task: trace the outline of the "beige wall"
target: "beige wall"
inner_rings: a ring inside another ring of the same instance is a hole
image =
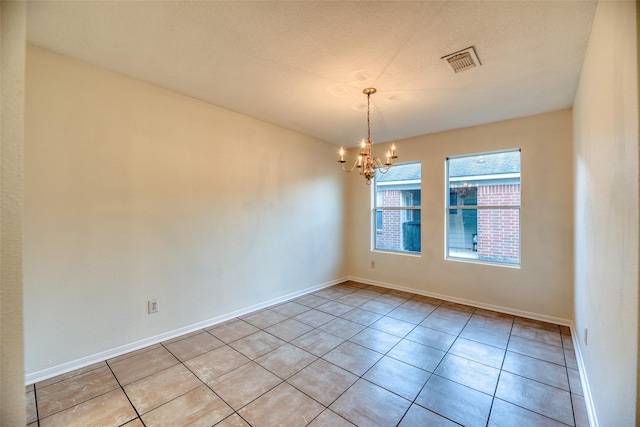
[[[54,373],[56,367],[70,367],[74,361],[174,331],[316,286],[332,283],[347,276],[343,245],[343,175],[335,162],[335,146],[35,47],[28,47],[26,81],[24,256],[26,374]],[[160,298],[160,313],[147,315],[147,299]]]
[[[557,112],[424,136],[397,142],[400,162],[420,161],[422,165],[422,252],[419,257],[375,252],[371,252],[370,203],[370,189],[360,176],[349,177],[349,271],[352,276],[371,283],[379,283],[530,316],[566,323],[572,319],[572,290],[573,274],[572,219],[571,112],[567,110]],[[444,260],[444,240],[445,160],[448,156],[521,147],[522,193],[521,224],[521,268],[514,268]],[[376,269],[370,269],[370,260],[376,260]]]
[[[24,426],[26,422],[24,378],[23,335],[22,263],[23,141],[25,45],[26,31],[26,6],[24,2],[0,2],[0,169],[1,173],[0,186],[0,377],[0,426]]]
[[[594,410],[600,426],[631,426],[636,424],[637,343],[638,333],[638,178],[638,85],[636,4],[632,2],[599,2],[574,107],[575,233],[575,321],[579,345],[593,400],[589,409]],[[585,343],[585,328],[588,328],[588,341]]]

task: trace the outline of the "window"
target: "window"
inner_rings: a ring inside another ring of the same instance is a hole
[[[520,265],[520,206],[521,202],[520,167],[520,149],[511,151],[486,153],[448,158],[446,170],[447,177],[446,238],[446,255],[448,259],[472,260],[509,265]]]
[[[378,250],[420,253],[421,247],[421,167],[420,163],[395,164],[385,175],[376,170],[374,182],[373,223],[374,233],[374,249]]]

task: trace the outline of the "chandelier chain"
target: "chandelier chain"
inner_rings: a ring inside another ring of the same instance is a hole
[[[367,93],[367,137],[367,141],[371,141],[370,133],[370,93]]]

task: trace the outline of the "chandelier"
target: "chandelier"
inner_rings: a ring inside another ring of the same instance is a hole
[[[367,95],[367,140],[362,139],[360,151],[358,157],[351,168],[345,168],[345,152],[344,147],[340,147],[340,159],[338,160],[342,168],[346,172],[352,172],[357,166],[359,174],[365,177],[367,185],[370,185],[372,179],[375,175],[376,169],[384,174],[392,167],[397,156],[395,154],[395,144],[392,145],[390,150],[386,154],[386,160],[384,163],[377,157],[371,154],[372,143],[370,135],[370,96],[376,93],[376,88],[364,88],[363,93]]]

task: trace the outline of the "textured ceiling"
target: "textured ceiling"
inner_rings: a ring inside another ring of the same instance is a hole
[[[111,70],[339,145],[354,146],[366,135],[366,98],[361,89],[372,86],[379,90],[372,98],[371,130],[374,143],[562,109],[572,106],[595,11],[595,1],[468,1],[378,2],[116,1],[30,1],[28,5],[28,42]],[[483,65],[456,75],[440,57],[473,45]]]

